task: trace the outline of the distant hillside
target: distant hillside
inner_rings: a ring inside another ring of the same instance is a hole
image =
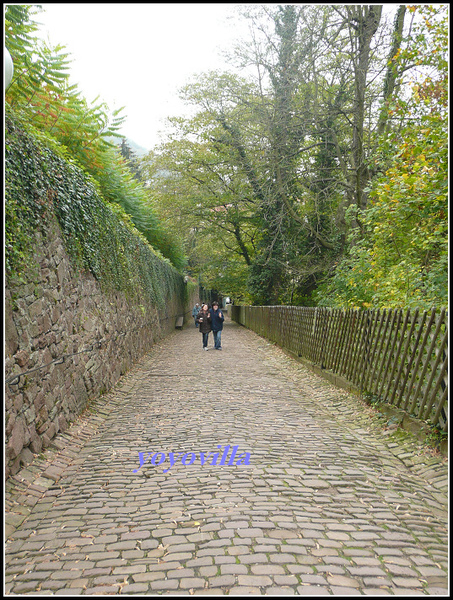
[[[129,147],[137,157],[142,157],[149,153],[149,149],[144,148],[129,138],[125,137],[126,142]],[[108,141],[120,147],[122,139],[114,137],[109,137]]]
[[[131,150],[139,157],[141,157],[149,153],[149,149],[147,149],[134,142],[134,141],[129,138],[126,137],[126,141]]]

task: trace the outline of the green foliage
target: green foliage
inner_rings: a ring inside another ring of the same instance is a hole
[[[34,231],[38,229],[44,233],[53,213],[57,217],[68,252],[80,269],[90,271],[100,283],[104,290],[124,292],[127,296],[145,305],[150,302],[164,312],[169,298],[174,297],[184,298],[186,293],[183,278],[167,260],[150,246],[118,204],[107,204],[99,195],[95,186],[81,169],[39,143],[8,115],[6,119],[5,168],[5,235],[6,239],[5,258],[7,279],[20,279],[21,273],[33,250]]]
[[[448,432],[440,429],[439,427],[435,426],[430,423],[426,423],[431,429],[427,438],[427,442],[431,445],[433,445],[441,449],[444,444],[447,449],[448,439]]]
[[[5,40],[15,63],[15,78],[5,98],[16,116],[50,138],[92,178],[95,190],[128,227],[135,226],[146,240],[180,269],[187,265],[192,275],[200,275],[205,286],[252,303],[320,304],[347,307],[429,307],[447,302],[447,208],[448,26],[446,5],[401,6],[392,31],[382,28],[381,6],[245,6],[254,33],[237,55],[243,63],[256,66],[257,78],[215,72],[202,75],[183,90],[184,99],[199,111],[189,119],[175,119],[168,140],[139,166],[114,148],[110,138],[117,136],[124,117],[97,101],[90,107],[67,79],[68,59],[62,48],[52,49],[39,45],[33,36],[36,8],[31,5],[7,5]],[[96,234],[87,225],[93,218],[90,193],[66,215],[66,202],[58,213],[68,232],[74,254],[101,279],[102,266],[94,251]],[[8,261],[21,263],[27,236],[20,228],[21,219],[33,228],[40,219],[32,195],[21,203],[11,184],[7,214],[10,229],[7,233]],[[121,273],[129,265],[124,248],[127,244],[119,234],[111,251],[117,255],[121,270],[107,277],[122,286]],[[402,35],[404,16],[410,13],[420,16],[406,41]],[[36,197],[40,197],[40,174],[32,186]],[[72,234],[78,223],[83,242]],[[140,176],[147,178],[146,190]]]
[[[266,258],[262,254],[251,266],[247,283],[254,305],[269,305],[278,303],[278,298],[274,295],[278,289],[278,282],[281,277],[281,267],[279,261],[271,257]]]
[[[245,293],[248,271],[247,266],[241,258],[232,252],[225,254],[225,249],[215,243],[214,244],[212,239],[203,236],[200,240],[197,249],[200,252],[196,266],[199,271],[199,280],[204,289],[209,289],[216,290],[221,296],[233,296],[237,301],[250,302],[250,297]]]
[[[206,253],[211,257],[223,252],[221,263],[232,261],[230,272],[240,265],[240,270],[248,263],[253,252],[253,240],[256,233],[256,223],[253,218],[252,199],[253,194],[245,176],[229,159],[231,150],[222,143],[223,130],[212,113],[207,109],[188,121],[173,120],[174,132],[171,140],[161,146],[156,153],[152,153],[142,161],[142,170],[148,181],[149,199],[167,229],[185,238],[185,251],[189,259],[189,269],[195,275],[202,271],[204,277],[210,281],[209,287],[219,290],[224,289],[220,279],[214,285],[213,278],[215,270],[207,264]],[[198,98],[202,93],[199,85],[185,92]],[[208,93],[205,99],[215,102]]]
[[[48,205],[45,195],[45,175],[40,167],[39,160],[34,151],[35,145],[30,138],[18,130],[14,136],[7,135],[16,130],[12,123],[7,118],[6,122],[5,159],[5,265],[7,274],[14,274],[17,278],[21,278],[21,269],[30,251],[31,237],[31,232],[37,229],[46,216]]]
[[[401,124],[391,137],[382,144],[383,155],[393,148],[394,155],[386,171],[374,181],[370,191],[371,205],[359,216],[363,226],[363,236],[356,229],[351,235],[349,255],[339,264],[332,279],[319,293],[320,303],[337,306],[376,308],[420,307],[427,310],[434,306],[446,306],[448,299],[448,178],[447,65],[445,54],[446,20],[428,21],[435,16],[433,7],[418,7],[424,21],[411,46],[399,52],[397,60],[417,59],[417,66],[436,67],[428,76],[425,69],[418,81],[413,83],[411,96],[406,100],[397,97],[390,108],[391,116]]]
[[[236,271],[241,276],[231,281],[240,296],[258,304],[314,304],[362,307],[429,306],[446,303],[447,238],[446,233],[446,50],[449,46],[444,6],[399,7],[392,28],[385,26],[380,7],[295,6],[245,7],[253,34],[237,54],[243,65],[254,64],[258,77],[245,79],[231,73],[207,73],[183,89],[185,99],[199,110],[191,119],[173,119],[174,130],[152,158],[156,170],[151,177],[152,200],[167,220],[172,213],[176,227],[185,234],[191,268],[223,286],[225,273]],[[404,41],[405,17],[416,10],[423,18]],[[208,254],[216,268],[212,268],[203,253],[216,245]],[[319,289],[327,274],[331,278]]]
[[[134,224],[149,242],[171,260],[178,269],[182,270],[186,262],[182,249],[176,237],[163,227],[148,202],[143,184],[134,177],[112,140],[122,136],[118,133],[125,119],[121,114],[123,108],[110,113],[106,104],[97,99],[89,105],[74,86],[69,83],[69,59],[62,47],[50,48],[36,39],[33,34],[37,27],[34,17],[40,10],[31,5],[7,5],[5,15],[5,44],[12,55],[15,72],[13,80],[5,96],[6,103],[10,110],[40,137],[55,141],[59,144],[65,156],[76,162],[96,183],[99,193],[109,202],[120,204],[131,217]]]
[[[355,55],[350,38],[358,39],[352,21],[348,30],[348,19],[340,20],[333,7],[299,6],[245,7],[254,33],[240,52],[243,65],[254,65],[257,77],[242,78],[237,74],[215,72],[201,75],[183,90],[183,98],[199,110],[193,118],[173,120],[174,128],[167,143],[158,149],[157,163],[170,175],[152,181],[152,193],[161,215],[173,202],[178,226],[180,213],[187,222],[183,227],[192,252],[189,266],[196,268],[205,262],[197,254],[203,246],[193,237],[207,237],[224,247],[225,262],[240,256],[249,270],[240,294],[256,303],[312,302],[310,297],[319,280],[342,252],[345,239],[342,211],[350,203],[360,203],[366,178],[364,174],[357,175],[358,164],[362,165],[364,152],[360,153],[356,142],[364,137],[360,129],[353,140],[351,125],[358,110],[354,98],[357,83],[346,57]],[[363,26],[368,10],[360,11]],[[367,134],[367,150],[374,140]]]
[[[44,88],[56,94],[67,79],[67,55],[61,52],[61,47],[57,48],[55,53],[51,53],[46,46],[38,47],[33,33],[37,30],[38,26],[34,17],[42,11],[38,5],[14,5],[10,4],[5,6],[5,45],[8,49],[12,57],[14,65],[14,77],[6,95],[7,101],[13,107],[26,106],[30,105]]]

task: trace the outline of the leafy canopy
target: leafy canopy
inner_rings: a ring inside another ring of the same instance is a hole
[[[393,60],[411,62],[418,70],[410,74],[412,93],[406,100],[401,96],[394,98],[389,110],[392,119],[398,123],[390,139],[382,140],[381,150],[384,155],[393,149],[394,154],[387,169],[372,184],[370,193],[371,205],[361,215],[365,228],[365,236],[359,236],[357,231],[353,232],[349,254],[338,266],[332,280],[317,293],[321,303],[327,305],[382,308],[417,307],[426,309],[447,304],[448,276],[448,122],[447,118],[448,96],[447,32],[446,7],[421,6],[411,8],[422,17],[411,43],[404,49],[400,49]]]

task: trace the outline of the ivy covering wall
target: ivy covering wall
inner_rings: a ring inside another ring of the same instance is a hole
[[[51,148],[26,131],[12,115],[6,115],[5,167],[5,262],[7,278],[9,282],[21,281],[21,272],[32,250],[34,231],[38,228],[44,231],[46,223],[53,214],[57,217],[68,253],[80,270],[90,271],[105,291],[122,291],[129,298],[139,302],[142,297],[153,304],[161,311],[165,310],[165,303],[171,296],[186,299],[187,289],[182,275],[158,251],[154,250],[134,226],[121,207],[104,201],[96,189],[96,184],[78,167],[59,152],[57,147]]]
[[[90,401],[109,391],[132,366],[149,351],[156,341],[175,330],[176,318],[184,314],[188,317],[199,291],[194,283],[184,281],[184,277],[143,238],[120,207],[106,202],[91,179],[70,161],[56,144],[52,144],[8,116],[6,120],[5,227],[6,253],[5,338],[5,476],[15,474],[45,448],[85,410]]]

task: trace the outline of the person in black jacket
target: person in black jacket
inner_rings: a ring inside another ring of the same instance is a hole
[[[218,301],[214,301],[210,310],[211,320],[211,328],[213,333],[214,339],[214,346],[216,350],[222,350],[221,343],[221,332],[223,329],[224,315],[219,309]]]
[[[203,350],[208,350],[207,346],[208,342],[209,333],[211,330],[211,315],[207,304],[203,304],[200,310],[197,315],[196,320],[199,324],[199,330],[202,334],[203,344]]]

